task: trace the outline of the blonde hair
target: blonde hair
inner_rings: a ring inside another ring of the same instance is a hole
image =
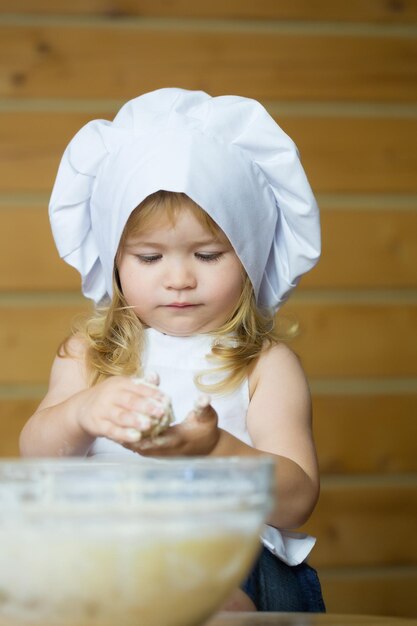
[[[121,253],[129,237],[145,230],[152,221],[166,218],[174,225],[178,212],[185,206],[208,229],[217,236],[224,236],[223,232],[203,209],[183,193],[158,191],[145,199],[132,213],[123,231],[115,261],[115,268],[113,280],[113,295],[110,301],[102,306],[98,306],[90,316],[80,321],[72,331],[84,339],[87,345],[86,363],[92,385],[112,375],[142,375],[141,354],[143,350],[144,326],[124,298],[118,276],[117,267]],[[238,386],[247,375],[248,369],[255,361],[265,347],[288,339],[296,334],[296,324],[278,331],[275,317],[258,309],[250,280],[242,266],[243,286],[239,301],[229,317],[221,327],[209,333],[214,338],[210,359],[216,367],[199,373],[196,377],[196,384],[202,390],[212,392],[227,392]],[[218,383],[204,383],[205,375],[216,373],[222,374]],[[68,354],[67,340],[60,346],[60,353]]]

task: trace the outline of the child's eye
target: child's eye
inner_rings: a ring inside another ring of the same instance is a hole
[[[163,255],[157,254],[140,254],[136,255],[136,256],[139,261],[140,262],[146,264],[150,264],[155,262],[161,259]]]
[[[195,253],[195,257],[204,262],[211,262],[220,260],[223,254],[223,252],[218,252],[214,253]]]

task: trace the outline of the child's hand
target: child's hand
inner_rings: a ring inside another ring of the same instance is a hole
[[[79,399],[78,422],[82,429],[93,437],[105,437],[120,443],[136,442],[151,432],[158,432],[161,422],[166,424],[167,412],[170,405],[168,397],[157,388],[158,378],[144,380],[119,376],[113,376],[81,393]]]
[[[139,453],[144,456],[204,456],[210,454],[218,442],[220,435],[220,430],[218,426],[218,415],[211,405],[209,396],[201,395],[195,405],[194,410],[189,413],[182,423],[170,427],[160,436],[139,441],[135,443],[123,444],[128,448]]]

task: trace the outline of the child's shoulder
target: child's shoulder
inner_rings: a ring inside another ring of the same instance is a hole
[[[251,395],[259,385],[259,381],[270,381],[278,386],[287,385],[303,387],[307,386],[307,381],[305,373],[299,357],[287,344],[281,342],[273,345],[266,344],[253,365],[249,374],[249,380]]]
[[[73,334],[66,338],[64,342],[61,345],[58,351],[58,358],[65,358],[74,359],[78,361],[84,361],[88,347],[88,344],[86,339],[82,334],[77,332],[78,333]]]
[[[88,347],[86,339],[80,334],[74,334],[66,339],[60,347],[52,365],[50,380],[50,389],[56,386],[66,385],[85,386],[87,378],[86,355]]]
[[[277,368],[286,367],[293,367],[297,369],[302,369],[301,361],[298,355],[284,342],[280,342],[271,345],[266,343],[260,353],[255,365],[256,369],[260,370],[271,367]]]
[[[52,365],[47,393],[40,405],[38,409],[57,404],[89,386],[85,357],[88,346],[86,340],[80,335],[73,335],[65,340],[60,347]]]

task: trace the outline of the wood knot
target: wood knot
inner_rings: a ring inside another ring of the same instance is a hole
[[[51,47],[48,43],[44,41],[41,41],[37,43],[36,47],[36,51],[40,54],[45,55],[50,53],[51,51]]]
[[[15,86],[20,86],[26,82],[26,76],[24,72],[17,71],[17,72],[12,73],[10,77],[10,82]]]
[[[388,9],[394,13],[402,13],[404,10],[404,4],[403,0],[389,0],[387,4]]]
[[[120,19],[128,16],[128,13],[122,9],[114,6],[105,11],[106,18],[107,17],[113,19]]]

